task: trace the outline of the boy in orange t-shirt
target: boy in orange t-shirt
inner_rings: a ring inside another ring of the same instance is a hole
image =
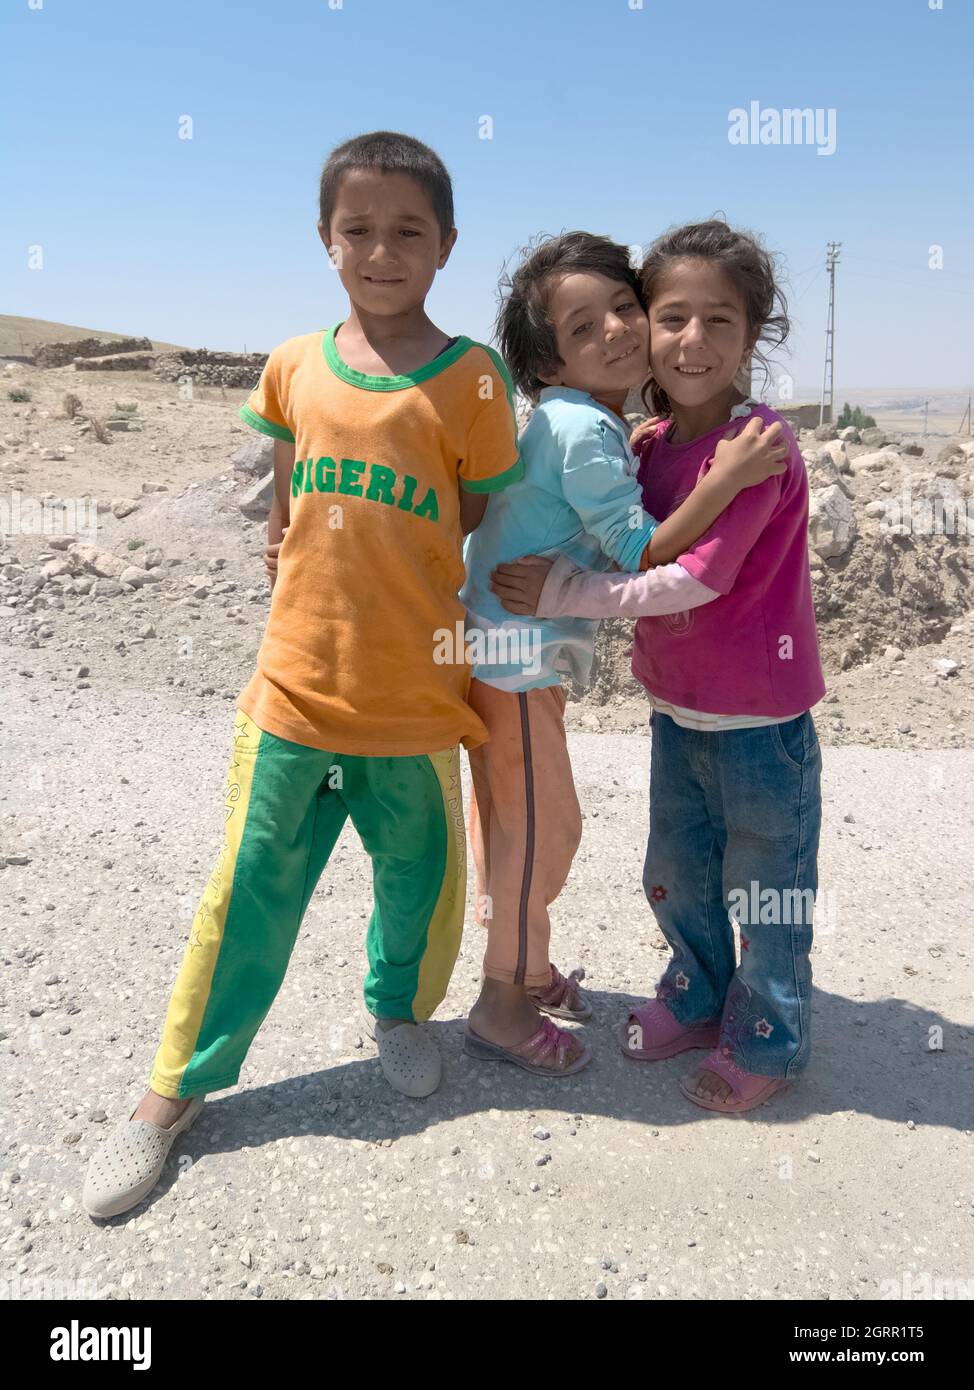
[[[268,529],[269,552],[278,556],[270,613],[255,672],[239,697],[227,790],[224,844],[198,907],[145,1097],[91,1161],[83,1202],[92,1216],[111,1216],[134,1206],[156,1183],[172,1141],[198,1114],[204,1093],[236,1084],[244,1057],[281,984],[303,914],[346,819],[350,817],[373,862],[375,902],[367,936],[366,1007],[384,1073],[396,1090],[427,1096],[440,1081],[440,1059],[435,1044],[421,1028],[445,995],[459,947],[465,899],[465,844],[458,748],[483,743],[487,730],[466,701],[470,672],[462,642],[452,661],[443,660],[443,633],[463,633],[461,536],[478,525],[490,493],[521,478],[510,376],[494,350],[461,336],[450,340],[425,314],[425,297],[456,242],[450,176],[434,152],[411,137],[380,131],[348,141],[329,156],[321,176],[319,232],[351,301],[348,316],[332,328],[289,339],[274,349],[240,416],[275,441],[275,501]]]

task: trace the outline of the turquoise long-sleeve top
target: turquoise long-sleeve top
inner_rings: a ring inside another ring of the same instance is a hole
[[[522,618],[507,611],[489,588],[489,575],[497,565],[530,553],[555,557],[563,553],[585,569],[608,570],[614,562],[621,570],[638,571],[641,556],[658,524],[643,508],[635,458],[629,446],[626,423],[584,391],[563,387],[545,387],[520,442],[524,477],[490,498],[483,522],[468,538],[465,553],[467,578],[460,596],[467,610],[466,634],[476,678],[502,689],[520,691],[559,683],[562,673],[584,686],[590,679],[598,621],[574,618]]]

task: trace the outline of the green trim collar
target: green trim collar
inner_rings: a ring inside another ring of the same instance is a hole
[[[407,389],[434,377],[458,360],[473,344],[472,340],[461,335],[454,345],[429,362],[408,374],[384,376],[376,376],[360,372],[346,364],[339,355],[335,342],[335,336],[343,321],[323,332],[322,349],[326,364],[333,374],[350,384],[364,390],[381,391],[393,391]]]

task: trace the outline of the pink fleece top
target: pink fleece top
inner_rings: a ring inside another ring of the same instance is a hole
[[[789,447],[786,472],[740,492],[704,535],[676,562],[694,578],[720,596],[681,613],[639,617],[636,626],[632,671],[648,691],[671,704],[718,714],[785,716],[800,714],[820,700],[826,691],[820,661],[807,553],[808,482],[798,444],[786,423],[782,422]],[[684,446],[665,442],[671,422],[664,422],[639,448],[644,508],[662,522],[689,494],[708,468],[726,425]],[[768,423],[782,420],[772,409],[760,404],[753,411]]]

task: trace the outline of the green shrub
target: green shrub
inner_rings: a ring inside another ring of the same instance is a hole
[[[847,401],[837,422],[837,428],[845,428],[851,426],[858,429],[875,428],[877,423],[873,417],[864,413],[862,408],[858,406],[853,410]]]

